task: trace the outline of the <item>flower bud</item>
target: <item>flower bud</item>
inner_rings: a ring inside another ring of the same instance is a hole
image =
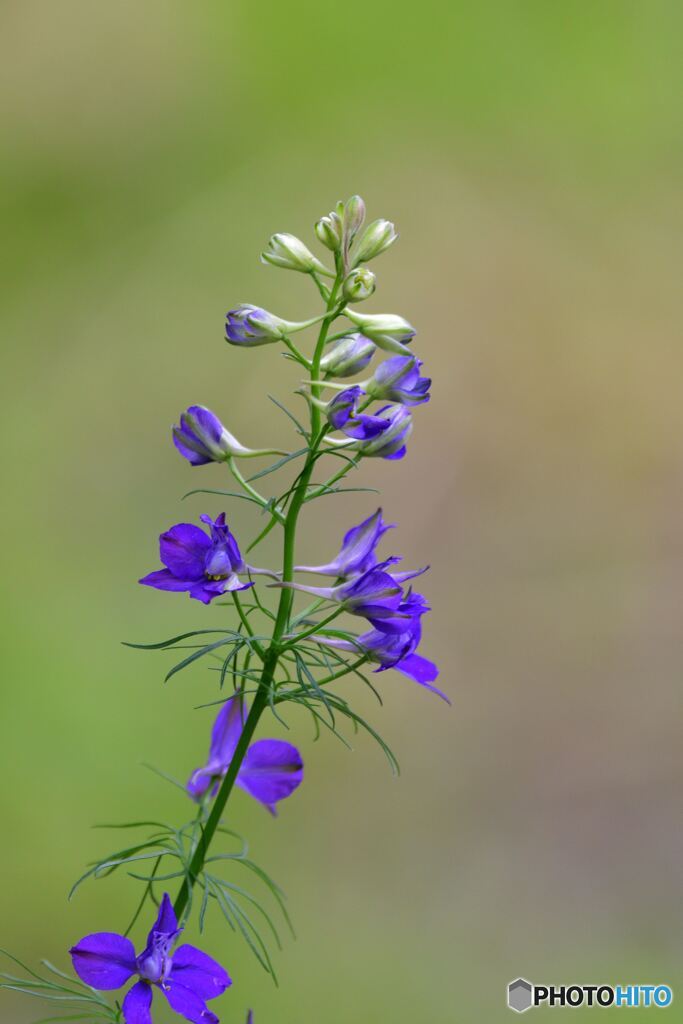
[[[269,454],[285,454],[273,449],[255,450],[246,448],[232,435],[213,412],[204,406],[195,405],[190,407],[180,416],[180,425],[173,426],[173,441],[178,450],[193,466],[206,464],[212,462],[221,462],[231,457],[253,457]]]
[[[275,316],[262,308],[249,304],[241,304],[234,309],[229,311],[226,316],[226,339],[231,344],[251,347],[261,345],[268,344],[281,339],[284,335],[287,322]]]
[[[371,340],[381,349],[403,355],[411,355],[406,346],[416,334],[416,330],[403,318],[394,314],[365,314],[359,313],[347,307],[344,312],[347,317],[357,326],[365,337]]]
[[[354,194],[346,203],[344,209],[344,228],[348,247],[351,243],[363,224],[365,217],[365,206],[364,202],[360,196]]]
[[[382,362],[377,368],[373,376],[364,386],[369,396],[410,406],[421,404],[430,400],[429,390],[432,379],[420,376],[422,361],[414,357],[396,355]]]
[[[376,279],[374,274],[367,268],[358,268],[351,271],[347,276],[343,284],[343,296],[348,301],[361,301],[370,297],[374,292],[376,288]]]
[[[354,263],[368,262],[378,256],[393,244],[398,236],[393,223],[380,219],[371,223],[359,238],[354,258]]]
[[[343,233],[342,221],[338,213],[333,211],[330,214],[319,219],[315,225],[315,233],[320,242],[333,252],[337,252],[340,248],[342,243],[342,231]]]
[[[268,247],[261,255],[261,261],[285,269],[308,273],[315,271],[329,275],[329,272],[300,239],[288,233],[279,233],[272,236],[269,242]]]
[[[354,333],[340,338],[332,345],[327,353],[322,359],[320,365],[321,370],[327,375],[342,378],[352,377],[363,370],[371,360],[376,350],[375,344],[360,333]]]

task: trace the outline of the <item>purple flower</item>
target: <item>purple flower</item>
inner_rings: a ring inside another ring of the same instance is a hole
[[[244,447],[227,429],[213,412],[204,406],[194,405],[180,416],[180,426],[173,426],[173,441],[178,450],[193,466],[206,464],[213,461],[220,462],[232,457],[253,457],[271,454],[287,454],[282,451],[274,449],[255,450]]]
[[[357,412],[358,404],[363,398],[367,397],[361,387],[356,385],[346,389],[335,396],[327,405],[327,417],[330,424],[335,430],[340,430],[349,437],[360,440],[366,440],[376,438],[389,428],[391,424],[391,419]]]
[[[221,513],[214,522],[209,515],[201,515],[200,519],[210,527],[210,538],[198,525],[183,523],[177,524],[160,536],[160,557],[165,568],[151,573],[139,580],[141,584],[167,591],[181,592],[187,591],[191,597],[207,604],[227,591],[236,591],[250,588],[254,583],[242,583],[237,574],[247,570],[236,541],[225,522],[225,514]]]
[[[249,304],[242,304],[226,313],[226,339],[232,344],[252,347],[271,343],[282,338],[285,322],[262,308]]]
[[[376,350],[375,344],[360,333],[353,333],[342,337],[336,340],[321,361],[320,368],[325,374],[342,378],[352,377],[363,370],[371,360]]]
[[[389,426],[383,433],[372,439],[358,442],[353,446],[365,457],[379,457],[389,460],[400,460],[406,455],[406,442],[412,431],[412,418],[408,409],[400,405],[386,406],[378,412],[380,416],[385,415],[389,421]]]
[[[368,394],[374,398],[386,400],[410,406],[416,405],[429,401],[430,378],[420,377],[419,371],[423,362],[411,356],[393,356],[380,364],[366,387]]]
[[[245,756],[236,779],[236,784],[265,806],[272,814],[276,814],[275,804],[291,795],[303,780],[303,761],[297,748],[287,742],[273,739],[262,739],[251,744]],[[241,693],[226,701],[216,719],[213,727],[209,755],[206,765],[194,771],[187,785],[188,792],[196,800],[200,800],[211,788],[211,796],[215,795],[219,786],[219,781],[227,772],[242,732],[246,715],[243,699]]]
[[[385,525],[382,518],[382,510],[378,509],[375,513],[347,532],[343,539],[340,551],[334,560],[326,564],[318,566],[297,566],[295,570],[321,575],[325,575],[340,579],[347,578],[362,573],[377,564],[375,549],[382,537],[394,524]]]
[[[151,1009],[154,986],[161,991],[175,1012],[194,1024],[219,1024],[219,1018],[207,1008],[205,1001],[219,997],[232,983],[226,971],[209,956],[193,946],[185,944],[172,951],[181,930],[168,894],[164,894],[156,921],[149,934],[145,950],[137,957],[131,940],[117,933],[105,932],[88,935],[69,951],[75,972],[86,985],[105,991],[119,989],[136,975],[140,978],[123,999],[122,1010],[126,1024],[152,1024]]]
[[[342,609],[352,614],[365,617],[378,629],[393,632],[405,631],[411,614],[400,611],[400,606],[403,600],[401,581],[393,576],[387,571],[387,567],[398,562],[399,558],[391,558],[367,570],[360,575],[334,587],[319,587],[287,582],[273,584],[273,586],[297,590],[332,601],[338,602]],[[425,571],[420,569],[417,573],[402,574],[404,579]]]
[[[415,652],[421,640],[421,615],[429,609],[421,595],[413,594],[400,606],[409,616],[403,632],[387,632],[377,629],[371,630],[357,637],[354,642],[322,635],[316,635],[317,642],[339,649],[348,651],[363,652],[369,660],[378,663],[377,673],[391,668],[395,668],[422,686],[438,695],[448,703],[449,699],[440,689],[433,685],[439,674],[438,667],[432,662]]]

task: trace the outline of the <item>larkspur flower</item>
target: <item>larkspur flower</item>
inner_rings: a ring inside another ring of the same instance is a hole
[[[427,571],[423,569],[396,577],[387,570],[400,559],[394,557],[377,564],[357,576],[331,587],[322,587],[282,581],[270,586],[296,590],[337,603],[340,609],[354,615],[364,617],[379,630],[395,633],[405,631],[409,620],[414,613],[412,609],[400,610],[404,600],[401,582]]]
[[[416,334],[416,330],[403,317],[393,314],[362,314],[346,306],[344,313],[358,328],[363,334],[375,343],[378,347],[390,352],[403,355],[411,355],[410,351],[406,346]]]
[[[219,997],[232,983],[224,968],[196,947],[185,944],[173,949],[181,931],[168,894],[164,894],[156,921],[150,932],[144,952],[137,956],[131,939],[110,931],[87,935],[69,950],[75,972],[85,984],[104,992],[122,988],[134,975],[140,977],[123,999],[122,1012],[126,1024],[152,1024],[151,1009],[154,988],[162,992],[173,1010],[193,1024],[219,1024],[219,1019],[206,1005],[206,1001]]]
[[[352,439],[365,440],[376,438],[391,427],[391,422],[389,418],[358,412],[358,405],[366,396],[361,387],[353,386],[339,393],[327,404],[325,408],[328,421],[333,428],[342,432]]]
[[[331,562],[316,566],[295,566],[296,571],[328,576],[338,579],[345,579],[362,573],[376,565],[378,561],[375,550],[380,540],[387,531],[393,528],[395,524],[385,524],[382,517],[382,510],[377,508],[377,511],[357,525],[348,530],[344,536],[339,553]]]
[[[393,356],[379,364],[371,379],[361,385],[371,397],[408,406],[412,406],[428,402],[430,398],[429,390],[432,379],[420,376],[422,361],[412,356]]]
[[[288,742],[274,739],[260,739],[250,745],[236,777],[236,784],[265,806],[274,816],[276,812],[275,804],[292,794],[303,780],[303,762],[298,749]],[[246,720],[246,710],[242,695],[238,694],[225,702],[214,723],[208,759],[205,766],[194,771],[187,785],[188,793],[196,800],[201,800],[211,789],[211,796],[217,792],[220,780],[227,772],[233,757]]]
[[[371,360],[376,351],[376,347],[373,342],[366,338],[360,333],[356,332],[339,338],[331,345],[328,351],[321,360],[320,369],[324,374],[341,378],[351,377],[364,370]]]
[[[165,568],[150,573],[138,581],[142,584],[171,592],[189,592],[189,596],[206,604],[228,591],[239,591],[253,586],[252,582],[243,583],[238,575],[248,570],[259,572],[247,566],[242,557],[237,542],[225,522],[225,514],[221,513],[214,522],[206,513],[200,516],[201,521],[210,527],[210,537],[197,525],[185,523],[177,524],[160,536],[160,557]]]
[[[433,685],[439,674],[438,667],[428,659],[416,653],[421,640],[421,616],[428,609],[420,595],[412,595],[408,599],[409,617],[403,632],[389,632],[373,629],[357,637],[353,642],[326,635],[317,635],[313,638],[319,643],[341,650],[365,654],[370,661],[378,664],[375,672],[382,672],[394,668],[422,686],[436,694],[448,703],[449,699],[443,691]]]
[[[328,444],[348,450],[359,452],[363,457],[377,457],[389,460],[401,460],[407,452],[406,443],[413,429],[412,417],[409,409],[401,405],[392,405],[384,407],[377,412],[376,417],[380,419],[385,419],[389,421],[387,428],[375,437],[363,440],[349,441],[330,437],[326,438]]]
[[[212,462],[221,462],[231,457],[248,458],[273,454],[285,455],[285,452],[277,449],[263,449],[255,450],[244,447],[227,429],[213,412],[204,406],[192,405],[180,416],[180,424],[173,427],[173,442],[180,453],[193,466],[203,465]]]

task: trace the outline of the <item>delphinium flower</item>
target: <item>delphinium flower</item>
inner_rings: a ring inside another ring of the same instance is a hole
[[[376,672],[383,672],[390,668],[394,668],[427,689],[435,693],[448,703],[449,699],[443,691],[432,684],[439,674],[438,667],[428,659],[416,653],[421,640],[421,616],[427,608],[418,614],[407,617],[404,632],[388,632],[378,629],[373,629],[362,634],[352,641],[325,635],[316,635],[317,642],[337,649],[364,654],[372,662],[379,663]]]
[[[243,582],[238,575],[247,571],[247,567],[241,555],[237,542],[226,523],[225,514],[221,513],[214,522],[209,515],[204,514],[199,517],[210,529],[210,536],[196,525],[185,523],[177,524],[161,535],[159,540],[160,558],[165,568],[150,573],[138,581],[142,584],[162,590],[176,592],[189,592],[189,596],[206,604],[228,591],[244,590],[254,585],[252,581]]]
[[[353,386],[339,393],[329,402],[325,408],[328,421],[334,430],[338,430],[352,438],[360,440],[366,440],[378,437],[391,426],[391,420],[387,417],[362,413],[358,411],[358,405],[366,395],[360,386]]]
[[[303,761],[297,748],[285,741],[274,739],[260,739],[250,745],[242,762],[236,778],[236,784],[265,806],[272,814],[276,814],[275,804],[291,795],[303,780]],[[227,773],[240,738],[246,717],[246,710],[242,695],[238,694],[226,701],[219,713],[213,727],[209,755],[205,766],[194,771],[187,784],[188,793],[196,800],[200,800],[210,793],[215,796],[221,778]]]
[[[429,390],[432,379],[420,376],[422,361],[412,356],[393,356],[378,365],[372,377],[360,385],[370,397],[410,406],[426,403],[430,398]]]
[[[352,441],[333,438],[327,438],[328,444],[349,450],[356,451],[364,457],[375,457],[390,460],[401,460],[405,455],[407,450],[406,443],[412,432],[413,426],[412,417],[409,409],[401,405],[390,405],[378,410],[375,417],[389,422],[386,428],[374,437]]]
[[[84,983],[95,989],[106,991],[120,989],[136,974],[139,979],[128,992],[123,1001],[122,1012],[126,1024],[152,1024],[151,1008],[154,988],[162,992],[173,1010],[193,1024],[219,1024],[219,1018],[206,1006],[206,1002],[219,996],[231,985],[231,979],[221,965],[194,946],[185,944],[173,950],[181,931],[169,895],[164,894],[155,923],[149,933],[145,949],[137,957],[131,940],[117,933],[104,932],[88,935],[69,950],[75,972]]]
[[[206,407],[199,405],[192,405],[180,416],[180,424],[173,427],[173,441],[180,454],[194,466],[202,465],[212,462],[222,462],[232,457],[243,458],[250,458],[272,454],[286,455],[284,451],[277,449],[249,449],[242,445],[227,429],[216,415]]]
[[[393,528],[395,524],[385,524],[382,517],[382,510],[377,508],[377,511],[355,526],[348,530],[344,536],[339,553],[332,561],[316,566],[296,566],[296,571],[328,576],[338,579],[345,579],[362,573],[376,565],[378,561],[375,550],[379,542],[386,532]]]

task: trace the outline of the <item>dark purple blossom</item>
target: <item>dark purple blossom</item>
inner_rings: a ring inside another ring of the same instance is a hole
[[[383,361],[376,369],[373,376],[366,386],[367,393],[375,398],[412,406],[427,402],[430,398],[429,391],[431,384],[431,378],[421,377],[419,372],[423,362],[411,356],[402,356],[398,355]]]
[[[225,522],[225,514],[221,513],[214,522],[209,515],[201,515],[200,519],[210,527],[210,536],[196,525],[184,523],[176,525],[160,536],[160,557],[165,568],[151,573],[138,581],[142,584],[166,591],[189,592],[190,597],[207,604],[227,591],[239,591],[253,586],[252,582],[242,583],[238,574],[248,570],[242,558],[237,542]]]
[[[382,517],[382,509],[378,510],[359,524],[348,530],[343,539],[340,551],[333,561],[319,566],[297,566],[295,570],[342,579],[362,573],[377,564],[375,550],[380,540],[387,531],[393,528],[393,524],[384,524]]]
[[[335,430],[340,430],[349,437],[360,440],[366,440],[376,438],[389,428],[391,424],[391,419],[358,412],[358,404],[367,396],[360,386],[353,386],[342,391],[333,398],[327,405],[327,417],[330,424]]]
[[[168,894],[164,894],[156,921],[150,932],[144,951],[137,957],[131,940],[117,933],[105,932],[88,935],[70,949],[74,970],[82,981],[93,988],[105,991],[119,989],[136,975],[140,978],[123,999],[122,1010],[126,1024],[152,1024],[151,1009],[154,987],[162,992],[175,1012],[194,1024],[219,1024],[219,1018],[207,1008],[206,1002],[219,996],[232,984],[226,971],[217,962],[194,946],[185,944],[173,949],[181,931]]]
[[[272,814],[276,814],[275,804],[290,796],[303,780],[303,761],[297,748],[287,742],[273,739],[262,739],[251,744],[240,767],[235,783],[265,806]],[[193,798],[200,801],[210,789],[213,796],[217,792],[220,780],[227,772],[234,755],[246,718],[246,709],[241,695],[236,695],[225,702],[216,719],[213,727],[209,755],[206,765],[194,771],[186,787]]]

